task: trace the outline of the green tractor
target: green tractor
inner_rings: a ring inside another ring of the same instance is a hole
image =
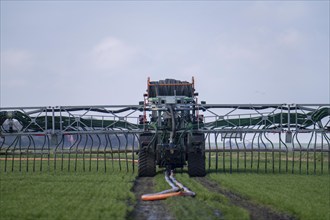
[[[181,168],[188,165],[188,172],[190,176],[198,177],[205,176],[205,135],[197,130],[203,123],[203,116],[198,114],[197,94],[194,88],[194,77],[191,82],[181,81],[172,79],[168,79],[157,81],[151,81],[148,77],[147,92],[144,96],[144,101],[139,104],[144,104],[144,115],[140,115],[140,123],[144,128],[144,132],[139,135],[139,156],[138,175],[141,177],[153,177],[156,173],[156,166],[170,170],[177,168]],[[149,122],[147,119],[147,112],[150,113],[149,118]]]

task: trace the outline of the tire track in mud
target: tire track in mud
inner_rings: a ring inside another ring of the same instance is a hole
[[[219,193],[223,195],[227,198],[228,198],[231,204],[237,206],[238,206],[248,211],[251,219],[256,220],[279,220],[277,219],[286,220],[295,220],[295,218],[294,217],[284,213],[279,213],[265,206],[253,203],[253,202],[247,199],[246,199],[239,195],[231,192],[222,188],[221,186],[216,183],[211,181],[206,178],[200,177],[195,177],[196,181],[203,185],[206,188],[212,192]]]
[[[175,219],[170,215],[169,211],[164,202],[165,201],[158,200],[160,201],[142,201],[141,199],[141,195],[155,192],[154,185],[155,187],[154,178],[152,177],[139,177],[134,181],[133,191],[135,195],[137,202],[135,206],[133,211],[128,215],[128,219],[135,220],[160,220],[158,219],[167,220],[171,220]]]

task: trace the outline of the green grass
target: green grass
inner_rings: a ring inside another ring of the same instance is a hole
[[[232,174],[216,174],[212,173],[207,177],[223,186],[258,203],[273,207],[277,210],[291,214],[299,218],[308,220],[313,219],[318,220],[325,219],[330,219],[330,200],[329,202],[330,194],[330,180],[329,175],[324,175],[320,176],[314,175],[271,174],[240,174],[236,173]]]
[[[0,173],[0,216],[2,220],[11,219],[110,219],[125,219],[128,212],[132,210],[135,203],[135,198],[131,190],[136,175],[131,173],[112,171],[102,172],[66,172],[68,171],[54,173],[40,172],[31,173],[21,172],[16,172]]]
[[[136,176],[137,164],[134,164],[135,172],[133,170],[133,163],[128,161],[111,160],[111,155],[106,154],[107,160],[103,160],[103,155],[99,155],[99,161],[96,154],[85,154],[83,160],[81,155],[75,156],[64,155],[62,160],[60,154],[57,161],[48,161],[46,156],[42,161],[29,157],[27,161],[25,155],[21,157],[25,160],[18,161],[6,160],[0,160],[0,219],[124,219],[133,208],[136,201],[131,189]],[[215,162],[215,154],[211,154],[210,168],[207,160],[206,166],[209,172],[206,178],[216,182],[222,186],[254,201],[271,207],[278,211],[291,214],[300,219],[330,219],[329,207],[330,183],[328,154],[312,153],[307,156],[302,154],[302,161],[299,154],[260,153],[248,154],[232,152],[232,162],[229,161],[230,154],[226,152],[225,159],[223,163],[223,154],[218,154],[218,163]],[[195,178],[189,178],[187,173],[177,173],[176,178],[198,195],[194,198],[188,197],[176,197],[170,198],[165,201],[171,213],[178,219],[248,219],[250,215],[244,210],[229,204],[228,200],[222,195],[210,191],[204,187]],[[163,172],[156,175],[156,192],[170,188],[165,181]],[[115,154],[114,158],[126,158],[124,154]],[[286,155],[289,159],[286,175]],[[233,174],[229,174],[231,163]],[[319,176],[322,167],[324,173]],[[246,159],[246,170],[245,168],[244,159]],[[313,158],[317,158],[315,164]],[[274,163],[274,175],[272,169]],[[214,170],[217,164],[218,170]],[[132,158],[131,153],[128,158]],[[291,174],[292,170],[296,174]],[[314,171],[318,175],[313,175]],[[309,175],[305,175],[308,171]]]
[[[238,207],[230,205],[228,200],[222,195],[211,192],[200,184],[194,178],[190,178],[187,173],[181,173],[176,175],[176,179],[187,187],[192,190],[197,194],[195,198],[186,196],[168,198],[165,202],[176,219],[197,219],[195,220],[204,219],[249,219],[248,213],[244,210]],[[161,173],[156,176],[156,190],[160,191],[171,188],[164,179],[164,175],[165,174]]]

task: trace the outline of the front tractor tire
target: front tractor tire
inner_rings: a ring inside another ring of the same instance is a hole
[[[205,155],[201,152],[190,152],[188,155],[188,173],[190,177],[203,177],[206,175],[205,164]]]
[[[155,158],[154,154],[151,153],[145,150],[143,150],[139,152],[138,167],[138,176],[141,177],[151,177],[155,176],[156,172],[156,167]]]

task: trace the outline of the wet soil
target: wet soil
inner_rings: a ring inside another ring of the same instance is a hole
[[[228,198],[231,204],[237,206],[241,207],[249,212],[250,216],[250,219],[257,220],[279,220],[277,219],[286,220],[292,220],[296,219],[294,217],[284,213],[279,213],[273,210],[268,207],[257,204],[237,194],[236,194],[224,189],[219,185],[205,178],[199,177],[194,178],[206,188],[212,192],[223,194],[224,196]]]
[[[161,200],[157,201],[142,201],[141,199],[141,195],[155,192],[154,185],[155,185],[153,177],[144,177],[142,178],[140,177],[136,179],[133,187],[133,191],[136,197],[137,203],[135,206],[133,211],[129,214],[128,219],[135,220],[172,220],[174,219],[169,212],[168,208],[167,208],[165,203]]]

